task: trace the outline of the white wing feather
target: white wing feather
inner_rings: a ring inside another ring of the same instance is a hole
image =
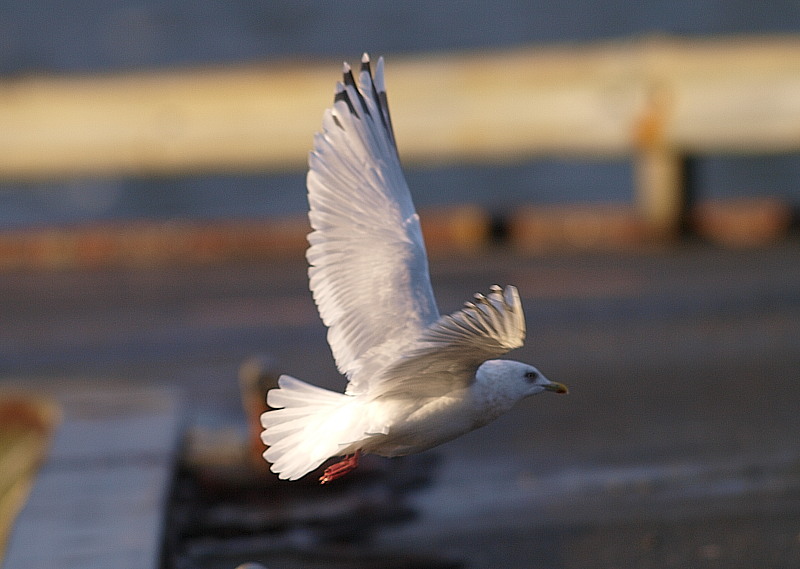
[[[322,131],[315,136],[314,149],[310,154],[307,184],[310,209],[309,217],[313,231],[309,236],[310,247],[307,254],[311,290],[323,321],[329,329],[328,338],[337,366],[350,380],[347,391],[351,394],[366,392],[371,378],[358,372],[369,360],[390,358],[416,339],[439,316],[430,283],[426,253],[419,223],[400,164],[394,140],[383,81],[383,60],[379,59],[373,82],[368,57],[364,55],[358,86],[347,63],[344,69],[344,83],[338,83],[333,107],[325,111]]]
[[[443,395],[455,389],[467,386],[474,378],[475,371],[486,360],[495,358],[523,345],[526,333],[525,318],[517,288],[509,285],[504,290],[495,284],[488,295],[476,294],[474,302],[469,302],[460,310],[442,317],[423,332],[419,339],[404,356],[388,368],[375,383],[374,392],[377,397],[419,397]]]

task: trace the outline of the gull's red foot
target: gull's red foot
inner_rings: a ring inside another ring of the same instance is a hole
[[[330,466],[324,471],[323,476],[319,479],[321,484],[326,484],[347,474],[353,470],[358,466],[361,451],[357,450],[353,455],[348,456],[343,460]]]

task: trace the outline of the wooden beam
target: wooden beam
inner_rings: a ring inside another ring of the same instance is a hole
[[[660,228],[674,227],[683,207],[680,165],[685,154],[786,152],[800,150],[800,37],[752,37],[696,40],[648,39],[591,45],[387,58],[387,82],[401,154],[406,163],[436,163],[456,161],[511,161],[537,156],[634,157],[637,164],[637,202],[643,215]],[[298,169],[304,167],[313,133],[319,128],[322,110],[330,104],[338,63],[296,62],[248,67],[81,77],[22,77],[0,83],[0,179],[30,180],[80,176],[169,174]]]
[[[81,78],[35,77],[7,81],[0,86],[0,177],[15,179],[36,179],[88,175],[174,173],[202,171],[297,168],[304,162],[313,131],[319,126],[321,111],[331,98],[334,72],[325,77],[317,67],[298,66],[184,71]]]
[[[314,132],[319,128],[323,109],[331,103],[334,82],[339,79],[338,63],[329,62],[88,77],[28,77],[0,83],[0,177],[28,179],[119,173],[145,174],[171,172],[300,168],[304,165]],[[634,84],[616,81],[617,47],[570,50],[521,50],[500,53],[427,56],[419,59],[389,58],[387,82],[403,159],[412,162],[439,162],[455,160],[511,160],[538,153],[623,153],[628,146]]]
[[[438,162],[454,160],[510,160],[542,154],[625,155],[635,151],[637,122],[646,108],[653,88],[670,94],[674,107],[664,128],[664,140],[671,146],[685,152],[776,152],[800,148],[800,38],[751,38],[747,39],[690,40],[655,39],[584,46],[518,49],[504,52],[440,54],[412,58],[388,57],[387,79],[401,152],[408,162]],[[335,62],[295,62],[228,69],[204,69],[88,77],[21,77],[0,83],[0,177],[29,179],[114,173],[137,173],[301,168],[315,132],[319,127],[322,109],[329,105],[338,70]]]

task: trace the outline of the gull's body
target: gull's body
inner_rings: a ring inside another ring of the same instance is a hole
[[[308,253],[310,287],[328,333],[328,340],[338,367],[349,379],[345,394],[326,390],[283,375],[278,388],[268,392],[268,404],[275,409],[262,414],[263,442],[269,446],[264,455],[281,478],[298,479],[333,456],[355,455],[327,471],[321,480],[327,482],[354,468],[361,452],[395,457],[431,448],[492,421],[526,396],[546,390],[564,393],[566,387],[548,380],[533,367],[516,361],[492,359],[524,344],[525,320],[516,287],[493,287],[488,295],[475,295],[475,300],[451,315],[439,316],[429,279],[427,257],[418,218],[400,166],[383,81],[383,62],[379,59],[374,79],[365,53],[358,85],[346,63],[343,83],[338,84],[333,107],[325,111],[322,132],[316,135],[307,181],[312,229]]]

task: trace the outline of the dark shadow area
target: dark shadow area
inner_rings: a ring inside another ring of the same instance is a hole
[[[320,486],[314,473],[297,482],[280,481],[262,465],[254,466],[248,462],[223,461],[213,465],[183,462],[179,467],[171,501],[168,507],[162,569],[179,569],[189,567],[199,569],[231,568],[247,562],[258,562],[266,567],[313,568],[456,569],[464,564],[442,555],[420,553],[413,548],[395,549],[373,545],[373,537],[388,527],[414,521],[415,513],[407,498],[409,493],[431,484],[435,473],[434,456],[426,455],[391,461],[368,456],[353,474],[328,486]]]

